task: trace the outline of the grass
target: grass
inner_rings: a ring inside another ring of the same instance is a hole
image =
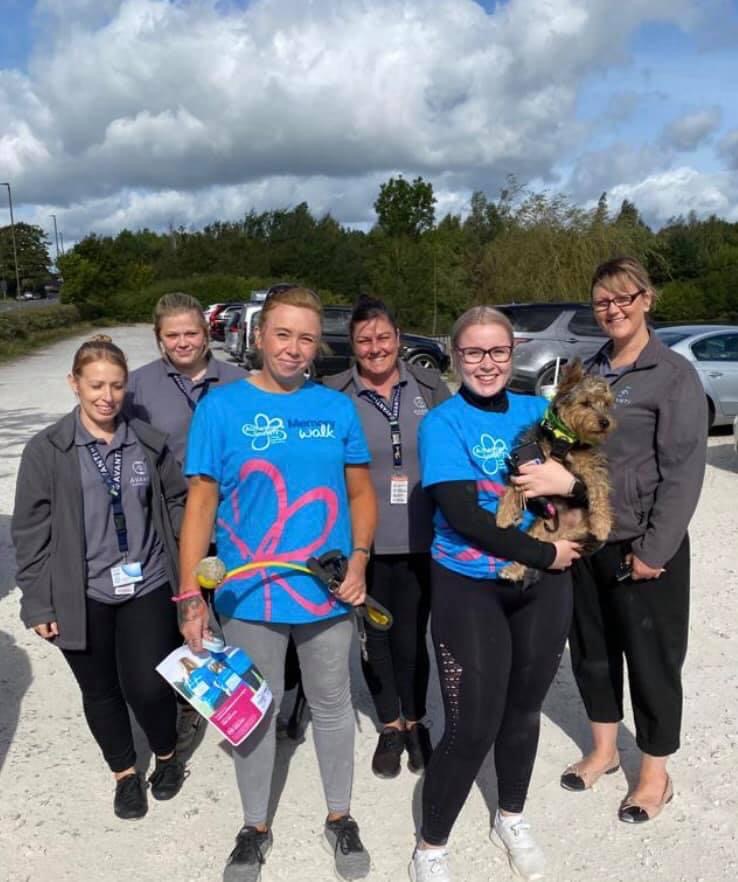
[[[98,319],[93,321],[79,322],[68,326],[34,331],[26,338],[19,338],[9,341],[3,341],[0,345],[0,364],[10,361],[46,345],[50,344],[82,334],[94,328],[111,327],[111,321]]]

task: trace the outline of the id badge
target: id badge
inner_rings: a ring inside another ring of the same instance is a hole
[[[135,585],[143,581],[142,566],[140,562],[127,562],[111,568],[111,574],[115,595],[120,596],[131,595],[135,593]]]
[[[390,504],[395,505],[407,505],[409,492],[409,481],[407,476],[402,474],[395,474],[391,477],[390,492]]]

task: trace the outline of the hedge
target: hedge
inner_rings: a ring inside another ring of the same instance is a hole
[[[80,321],[80,313],[76,306],[65,304],[55,304],[50,306],[38,307],[27,307],[0,312],[0,341],[23,340],[30,339],[36,332],[71,326]]]

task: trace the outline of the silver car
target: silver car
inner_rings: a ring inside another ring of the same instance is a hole
[[[738,414],[738,325],[680,325],[659,328],[655,331],[664,343],[689,360],[697,371],[706,393],[709,413],[709,426],[731,425]]]
[[[496,307],[509,318],[513,326],[515,339],[515,348],[510,388],[514,391],[540,394],[541,387],[553,383],[557,357],[562,364],[577,357],[585,359],[595,354],[607,340],[594,318],[590,304],[586,302],[569,303],[550,303],[508,304]]]

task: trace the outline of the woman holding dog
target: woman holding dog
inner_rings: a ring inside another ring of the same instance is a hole
[[[667,768],[668,757],[679,748],[682,707],[681,671],[687,648],[690,579],[688,525],[699,499],[706,461],[707,408],[704,390],[691,364],[668,348],[649,330],[647,319],[657,295],[644,267],[632,258],[617,258],[597,267],[590,290],[595,320],[610,339],[589,365],[589,371],[608,379],[615,397],[614,414],[618,426],[604,444],[611,476],[615,526],[605,547],[574,567],[574,614],[570,640],[572,667],[591,725],[594,749],[563,772],[561,785],[577,792],[590,788],[600,776],[618,770],[617,732],[623,716],[623,659],[627,664],[637,741],[641,754],[639,780],[618,809],[620,821],[642,824],[656,817],[674,794]]]
[[[165,800],[175,796],[184,782],[185,768],[176,755],[176,696],[154,667],[181,642],[171,597],[177,581],[177,537],[187,488],[180,469],[165,443],[165,436],[140,420],[128,420],[121,414],[128,374],[125,354],[105,336],[99,336],[83,344],[75,354],[68,381],[80,404],[71,412],[33,437],[23,452],[17,486],[12,531],[17,560],[17,582],[22,591],[21,616],[25,624],[60,649],[80,687],[86,721],[115,779],[114,813],[122,819],[140,818],[147,813],[146,783],[135,767],[136,755],[127,706],[132,709],[157,759],[149,781],[154,799]]]
[[[376,521],[376,501],[368,467],[370,456],[356,410],[349,398],[305,378],[320,343],[322,310],[319,299],[311,290],[294,287],[271,295],[264,303],[256,342],[264,362],[261,372],[211,392],[197,406],[189,436],[185,470],[190,479],[181,543],[181,580],[178,606],[182,633],[193,651],[198,651],[208,630],[208,611],[195,577],[196,564],[206,555],[215,521],[218,553],[228,570],[259,560],[265,565],[231,580],[218,589],[214,602],[228,644],[244,649],[260,670],[274,694],[274,706],[260,725],[233,754],[245,819],[223,873],[224,882],[258,882],[272,839],[268,813],[276,746],[275,723],[283,692],[285,657],[290,635],[297,646],[304,690],[311,711],[316,749],[328,812],[322,835],[339,878],[360,879],[369,873],[369,856],[360,839],[358,825],[350,815],[355,725],[350,691],[349,656],[354,630],[350,606],[364,602],[366,569]],[[288,568],[336,549],[348,558],[346,575],[334,595],[313,576]]]
[[[531,538],[524,531],[533,518],[526,516],[519,527],[499,528],[494,517],[508,472],[507,458],[521,432],[540,420],[547,406],[543,399],[509,393],[506,388],[512,372],[513,332],[507,317],[487,306],[478,306],[466,311],[454,325],[451,341],[456,369],[462,382],[458,393],[431,411],[421,423],[419,441],[423,486],[436,504],[431,570],[431,627],[445,712],[445,728],[427,766],[424,784],[421,839],[413,855],[409,873],[415,882],[449,882],[451,875],[446,845],[452,828],[493,742],[499,800],[490,836],[506,853],[517,875],[533,880],[544,875],[544,860],[522,815],[536,754],[542,703],[557,669],[571,621],[571,579],[565,571],[579,555],[578,545],[565,539],[552,543]],[[528,588],[501,578],[501,571],[512,560],[539,571],[539,579]],[[574,490],[574,479],[569,473],[564,483],[557,474],[541,492],[566,495]]]
[[[345,392],[356,403],[372,456],[371,473],[378,497],[379,515],[372,556],[367,572],[367,591],[392,612],[394,623],[390,631],[367,630],[368,661],[362,666],[382,729],[372,761],[372,770],[377,777],[394,778],[400,773],[402,753],[407,750],[409,770],[420,774],[427,763],[431,752],[429,733],[421,719],[425,716],[429,669],[426,634],[430,608],[430,547],[432,535],[432,502],[420,485],[417,439],[419,424],[429,410],[449,397],[448,388],[438,372],[407,364],[400,359],[400,331],[391,312],[381,300],[361,296],[352,313],[349,330],[356,363],[353,368],[323,380],[326,386]]]

